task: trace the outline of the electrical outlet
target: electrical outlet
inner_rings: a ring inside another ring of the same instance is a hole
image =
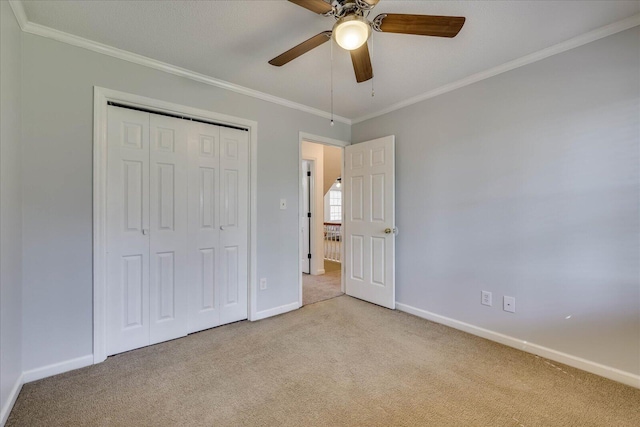
[[[260,281],[260,290],[266,290],[267,288],[267,279],[265,278],[261,278]]]
[[[285,198],[281,198],[283,199],[280,199],[280,209],[282,210],[286,210],[287,208],[287,202]]]
[[[509,312],[515,313],[515,298],[513,297],[508,296],[504,296],[503,301],[503,310]]]
[[[492,306],[492,293],[488,291],[482,291],[481,294],[481,304],[488,306]]]

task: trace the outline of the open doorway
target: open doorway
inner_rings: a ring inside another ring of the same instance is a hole
[[[307,305],[333,298],[342,295],[344,291],[342,280],[343,228],[342,230],[343,209],[342,182],[343,148],[304,140],[301,144],[301,221],[302,243],[300,247],[300,256],[302,276],[302,291],[301,305]]]

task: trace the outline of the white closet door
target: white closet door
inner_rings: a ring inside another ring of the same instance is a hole
[[[247,318],[248,262],[248,169],[249,163],[248,132],[229,128],[220,127],[220,191],[221,195],[220,216],[220,237],[221,301],[221,324],[229,323]]]
[[[181,119],[150,114],[150,271],[149,275],[150,299],[150,344],[177,338],[187,334],[188,299],[187,276],[187,211],[188,127],[191,123]]]
[[[108,110],[107,244],[108,248],[107,287],[107,354],[111,355],[182,336],[194,332],[247,318],[248,256],[248,197],[249,157],[247,132],[111,106]]]
[[[107,355],[126,351],[149,344],[149,146],[149,114],[116,107],[108,106],[108,183],[107,204],[108,208],[107,231],[108,258],[107,265],[107,296],[109,309],[107,313]]]
[[[190,125],[188,134],[189,150],[189,182],[188,199],[189,207],[188,230],[189,317],[188,322],[188,332],[194,332],[220,325],[219,294],[219,236],[220,232],[219,209],[219,194],[220,178],[219,165],[220,127],[194,122]]]

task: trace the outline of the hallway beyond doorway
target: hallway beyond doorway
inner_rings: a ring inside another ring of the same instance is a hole
[[[324,264],[325,268],[325,274],[319,275],[313,275],[303,274],[303,306],[314,303],[337,297],[344,294],[341,290],[341,264],[339,263],[325,260]]]

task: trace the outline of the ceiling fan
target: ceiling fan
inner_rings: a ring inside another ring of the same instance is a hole
[[[323,16],[333,16],[336,21],[331,31],[325,31],[314,36],[269,61],[270,65],[281,66],[328,41],[332,36],[340,47],[350,51],[356,78],[358,83],[370,80],[373,76],[373,72],[367,42],[372,30],[383,32],[452,38],[456,36],[461,29],[465,21],[465,17],[401,14],[380,14],[371,21],[367,19],[368,14],[381,0],[334,0],[330,3],[323,0],[288,0],[291,2]]]

